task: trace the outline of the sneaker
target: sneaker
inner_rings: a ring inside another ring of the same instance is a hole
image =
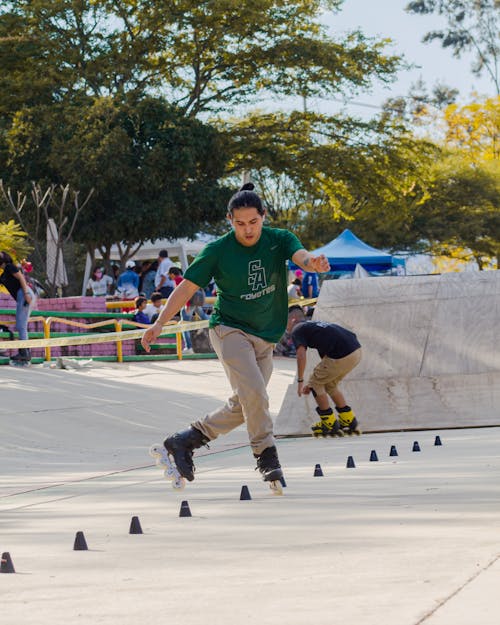
[[[194,352],[192,348],[183,348],[182,352],[184,356],[185,355],[190,355],[194,354]]]

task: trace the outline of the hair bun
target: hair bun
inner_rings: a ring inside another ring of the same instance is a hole
[[[253,183],[249,182],[247,182],[238,190],[241,191],[252,191],[255,189],[255,185]]]

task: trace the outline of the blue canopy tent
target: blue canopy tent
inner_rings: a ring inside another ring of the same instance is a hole
[[[315,255],[323,254],[328,258],[330,265],[330,272],[335,273],[354,272],[357,264],[361,265],[365,269],[369,272],[389,272],[395,264],[392,254],[383,252],[372,247],[365,243],[357,237],[347,228],[336,238],[327,244],[310,252]]]

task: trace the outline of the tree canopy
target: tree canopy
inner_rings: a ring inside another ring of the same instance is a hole
[[[423,39],[425,43],[439,40],[443,48],[450,48],[454,56],[459,57],[465,52],[471,52],[474,58],[472,69],[473,73],[477,75],[484,73],[488,76],[495,88],[497,94],[500,94],[500,4],[499,0],[415,0],[408,3],[406,10],[414,14],[436,14],[444,17],[446,21],[446,27],[428,32]]]

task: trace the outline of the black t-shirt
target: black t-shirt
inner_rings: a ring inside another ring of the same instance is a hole
[[[4,268],[4,272],[0,277],[0,283],[4,285],[13,298],[17,300],[17,294],[21,286],[20,282],[13,274],[17,273],[21,270],[17,266],[11,263],[7,263]]]
[[[347,356],[356,350],[361,347],[356,335],[352,332],[336,324],[319,321],[305,321],[296,325],[291,332],[291,336],[296,348],[302,346],[317,349],[321,358],[327,356],[334,359],[338,359]]]

